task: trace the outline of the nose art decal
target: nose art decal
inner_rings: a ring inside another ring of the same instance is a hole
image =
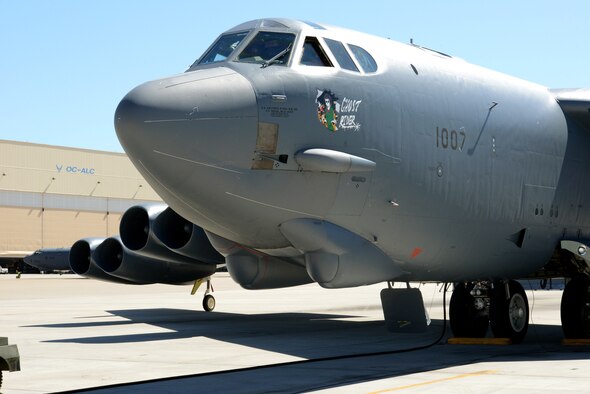
[[[328,129],[333,132],[340,130],[349,131],[360,131],[361,125],[356,118],[357,113],[362,102],[362,100],[353,99],[346,97],[343,98],[341,104],[337,95],[329,90],[323,90],[317,89],[316,104],[317,102],[317,115],[320,122]]]

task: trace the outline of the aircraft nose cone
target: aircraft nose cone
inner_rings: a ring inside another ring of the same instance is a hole
[[[183,215],[189,215],[192,221],[214,225],[208,216],[229,198],[227,193],[235,189],[240,175],[246,170],[250,170],[256,146],[258,127],[258,112],[255,92],[250,82],[242,75],[224,66],[190,72],[177,76],[143,84],[130,91],[119,104],[115,114],[115,128],[122,146],[137,169],[159,196],[171,207],[183,210]]]
[[[208,163],[213,162],[236,163],[240,160],[251,161],[251,157],[246,158],[240,155],[243,145],[245,135],[254,134],[250,140],[254,142],[256,132],[257,116],[256,98],[252,87],[248,80],[238,73],[225,67],[200,70],[165,79],[148,82],[137,87],[128,93],[118,105],[115,115],[115,128],[119,139],[124,149],[132,160],[139,161],[146,167],[157,167],[158,157],[167,156]],[[154,175],[158,173],[159,168],[147,168],[155,171]]]
[[[160,88],[161,82],[155,81],[142,84],[131,91],[122,99],[117,108],[115,114],[115,129],[120,142],[126,151],[129,149],[133,152],[141,149],[147,138],[152,138],[157,136],[150,136],[154,127],[148,123],[153,120],[171,118],[175,112],[171,102],[167,102],[163,100],[163,93]]]

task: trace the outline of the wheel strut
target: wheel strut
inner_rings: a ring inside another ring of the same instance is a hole
[[[204,280],[206,280],[207,287],[204,296],[202,304],[203,308],[206,312],[210,312],[215,308],[216,302],[214,296],[210,293],[214,293],[214,289],[212,285],[211,277],[207,277],[205,278],[201,278],[196,280],[191,291],[191,295],[194,295]]]

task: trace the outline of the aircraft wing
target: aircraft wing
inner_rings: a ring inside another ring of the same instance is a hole
[[[551,91],[565,114],[579,121],[586,129],[590,130],[590,89],[586,88],[587,89],[556,89]]]

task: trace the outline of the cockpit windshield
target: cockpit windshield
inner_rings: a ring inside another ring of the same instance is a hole
[[[229,34],[221,36],[210,49],[201,59],[198,64],[206,64],[218,62],[226,60],[237,47],[246,36],[250,32],[242,32]]]
[[[246,47],[238,56],[236,60],[241,62],[256,63],[265,65],[269,65],[274,63],[279,64],[286,64],[289,59],[289,55],[296,35],[290,33],[268,32],[263,32],[258,33]]]

